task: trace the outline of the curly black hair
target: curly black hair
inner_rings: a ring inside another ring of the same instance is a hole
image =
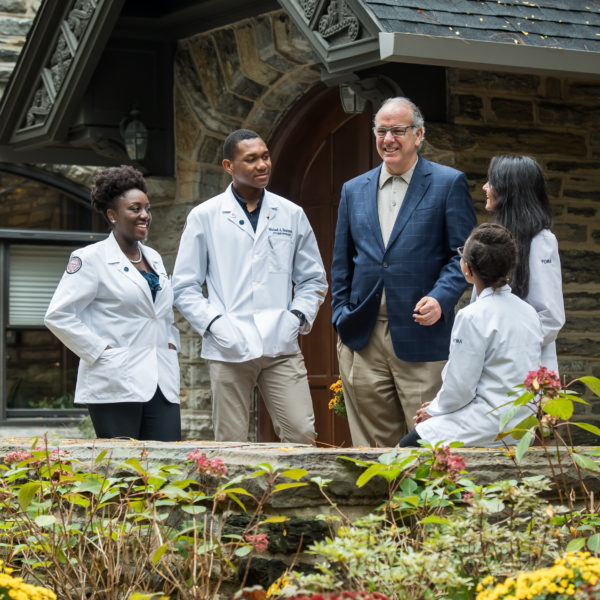
[[[147,192],[147,185],[141,172],[133,167],[128,165],[120,165],[122,166],[104,170],[97,174],[94,180],[94,184],[91,191],[91,202],[93,207],[104,215],[108,221],[107,210],[114,209],[114,200],[130,189],[137,189],[145,193]]]
[[[474,273],[479,276],[486,287],[491,287],[495,290],[506,284],[508,275],[514,268],[518,260],[517,247],[511,232],[502,225],[494,223],[484,223],[474,228],[465,244],[464,260]]]

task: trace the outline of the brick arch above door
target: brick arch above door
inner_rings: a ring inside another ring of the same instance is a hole
[[[378,164],[378,158],[373,144],[371,131],[372,111],[368,107],[362,115],[345,114],[340,104],[338,88],[328,88],[320,84],[309,91],[286,116],[270,143],[273,165],[273,172],[269,189],[288,198],[303,207],[315,232],[329,280],[338,203],[343,183]],[[323,445],[350,446],[350,438],[345,419],[336,416],[328,409],[329,387],[337,378],[336,336],[331,323],[331,297],[329,292],[309,336],[302,336],[301,345],[308,371],[319,443]],[[265,409],[261,407],[259,414],[259,436],[261,441],[276,441]]]

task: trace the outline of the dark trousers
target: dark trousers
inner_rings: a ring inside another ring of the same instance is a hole
[[[108,438],[125,437],[134,439],[172,442],[181,440],[180,405],[169,402],[165,397],[158,386],[156,392],[149,402],[130,402],[91,404],[87,405],[97,438]]]
[[[403,437],[398,444],[398,447],[422,447],[417,441],[421,439],[415,428]]]

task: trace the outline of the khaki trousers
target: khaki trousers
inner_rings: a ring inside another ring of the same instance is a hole
[[[212,360],[208,360],[212,394],[213,424],[216,441],[247,441],[248,437],[249,417],[254,388],[258,386],[272,421],[276,433],[282,442],[293,443],[313,444],[316,437],[313,408],[304,360],[301,354],[275,357],[263,357],[239,363],[224,362]]]
[[[387,320],[378,319],[367,345],[361,351],[354,351],[338,340],[338,356],[340,372],[347,410],[353,446],[382,447],[394,446],[414,427],[413,418],[423,402],[431,401],[442,385],[441,373],[446,361],[424,362],[405,362],[395,356]]]

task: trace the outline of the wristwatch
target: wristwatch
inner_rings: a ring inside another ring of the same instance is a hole
[[[300,325],[303,326],[306,322],[307,320],[305,314],[300,311],[296,309],[290,310],[290,312],[294,314],[299,320],[300,321]]]

